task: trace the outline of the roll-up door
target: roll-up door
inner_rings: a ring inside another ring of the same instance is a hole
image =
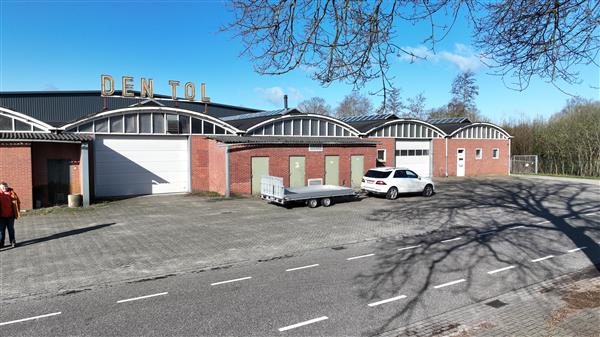
[[[190,188],[190,159],[187,137],[117,136],[98,136],[94,142],[94,184],[96,197],[120,196],[182,192],[188,192]]]
[[[408,168],[415,172],[420,176],[428,177],[431,176],[431,165],[432,159],[431,142],[429,139],[424,141],[396,141],[396,166]]]

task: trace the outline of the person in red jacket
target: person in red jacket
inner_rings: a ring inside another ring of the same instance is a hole
[[[6,182],[1,182],[0,185],[0,248],[4,248],[5,238],[5,229],[8,229],[8,234],[11,246],[14,248],[16,244],[14,228],[14,220],[20,217],[20,201],[15,191],[11,188],[10,188]]]

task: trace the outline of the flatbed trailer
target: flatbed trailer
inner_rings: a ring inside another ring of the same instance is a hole
[[[296,202],[305,202],[311,208],[315,208],[320,204],[325,207],[330,206],[335,199],[346,197],[356,197],[358,195],[352,188],[332,185],[315,185],[291,188],[285,188],[283,182],[283,178],[272,176],[263,176],[261,179],[261,198],[274,203],[285,205]]]

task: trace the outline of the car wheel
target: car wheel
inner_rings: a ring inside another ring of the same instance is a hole
[[[307,204],[308,204],[308,207],[313,208],[317,207],[318,206],[318,202],[317,199],[310,199]]]
[[[321,200],[321,205],[325,207],[329,207],[330,206],[332,202],[330,198],[325,198]]]
[[[433,189],[432,185],[428,185],[430,184],[426,185],[422,193],[423,196],[425,197],[429,197],[433,195]]]
[[[398,189],[395,187],[391,187],[388,191],[386,195],[386,198],[390,200],[395,200],[398,196]]]

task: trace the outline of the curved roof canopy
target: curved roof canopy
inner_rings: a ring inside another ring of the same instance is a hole
[[[365,132],[369,137],[381,137],[404,138],[443,138],[447,134],[437,127],[429,123],[415,119],[394,119],[378,126],[376,126]]]
[[[360,135],[360,132],[350,125],[340,120],[324,115],[300,113],[282,115],[262,121],[250,127],[246,131],[248,135],[273,136],[299,136],[322,137],[356,137]]]
[[[54,128],[50,125],[41,121],[26,115],[6,108],[0,107],[0,132],[49,132]]]
[[[62,128],[68,132],[106,134],[151,134],[155,135],[191,134],[213,135],[218,134],[236,134],[242,131],[219,119],[199,112],[177,108],[158,106],[144,107],[132,107],[107,111],[87,117],[66,125]]]
[[[489,123],[473,123],[465,126],[456,130],[448,136],[452,138],[465,139],[509,139],[513,137],[510,134],[500,127],[496,125]]]

